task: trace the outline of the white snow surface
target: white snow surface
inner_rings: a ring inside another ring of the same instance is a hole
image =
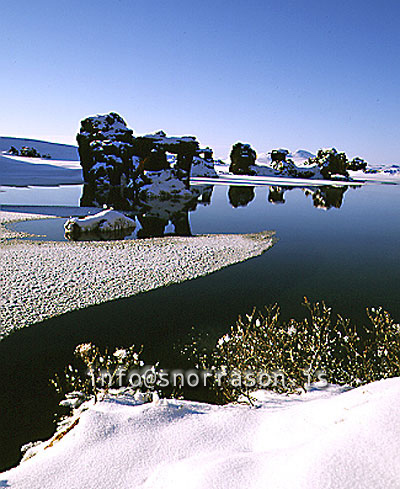
[[[66,145],[29,139],[0,137],[0,186],[24,186],[33,185],[45,186],[69,184],[82,184],[83,180],[77,147],[70,145]],[[51,159],[16,156],[12,156],[7,153],[12,145],[19,150],[24,146],[33,147],[41,154],[49,154]]]
[[[107,398],[89,407],[81,415],[77,425],[51,447],[44,449],[49,443],[43,443],[37,455],[0,476],[2,486],[18,489],[138,488],[155,489],[243,489],[398,489],[400,480],[400,377],[374,383],[345,392],[341,387],[312,391],[300,396],[283,396],[264,394],[254,407],[239,405],[218,406],[193,402],[173,400],[156,400],[151,403],[143,404],[126,394],[116,398]]]
[[[12,145],[19,150],[23,147],[35,148],[40,154],[49,154],[53,160],[79,161],[78,147],[73,145],[49,142],[40,140],[25,138],[4,137],[0,137],[0,153],[9,151]]]
[[[214,167],[213,161],[209,162],[199,157],[194,157],[193,162],[191,168],[191,177],[219,177]]]
[[[109,209],[106,209],[93,215],[89,215],[84,217],[74,217],[69,219],[65,222],[64,227],[67,232],[72,232],[76,226],[78,227],[82,233],[97,231],[106,232],[111,232],[124,229],[135,229],[136,225],[134,220],[117,211]]]
[[[141,187],[141,196],[146,201],[156,199],[166,199],[177,198],[190,200],[193,199],[193,194],[177,176],[177,172],[173,169],[167,169],[160,171],[146,171],[145,175],[151,182]]]

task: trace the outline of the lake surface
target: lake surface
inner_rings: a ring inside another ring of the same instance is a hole
[[[239,315],[275,302],[281,304],[283,317],[303,317],[305,311],[301,304],[304,295],[313,301],[325,300],[334,310],[359,322],[366,322],[365,307],[382,305],[400,321],[400,187],[393,185],[367,185],[359,188],[350,188],[332,192],[328,188],[313,189],[313,195],[306,195],[299,187],[282,193],[281,189],[264,187],[214,187],[209,205],[198,204],[196,210],[187,212],[192,234],[215,233],[250,233],[265,230],[275,230],[280,241],[264,255],[230,267],[206,277],[63,315],[17,332],[0,343],[0,467],[4,468],[18,462],[20,444],[39,438],[48,438],[54,429],[53,414],[57,409],[58,398],[46,381],[70,361],[76,344],[89,340],[100,346],[144,345],[143,357],[149,362],[159,360],[165,367],[184,366],[185,362],[179,355],[180,346],[186,343],[193,326],[197,332],[208,333],[211,342],[224,333]],[[45,190],[31,189],[31,194],[24,193],[24,201],[19,201],[13,188],[13,196],[6,192],[0,193],[0,203],[8,205],[50,205],[48,194],[44,195]],[[41,226],[39,234],[49,234],[43,239],[63,239],[61,220],[29,224],[31,233],[35,226]],[[79,192],[70,188],[63,194],[63,188],[50,190],[56,193],[59,205],[78,206]],[[170,222],[163,232],[175,232]]]

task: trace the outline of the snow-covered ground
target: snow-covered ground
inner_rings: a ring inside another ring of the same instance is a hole
[[[73,146],[21,138],[10,138],[0,137],[0,186],[25,186],[32,185],[44,186],[68,184],[78,184],[83,183],[82,174],[77,147]],[[19,150],[24,146],[33,147],[41,154],[49,154],[51,159],[14,156],[6,154],[12,145]]]
[[[41,154],[49,154],[53,160],[79,161],[79,155],[77,146],[50,142],[33,139],[24,138],[0,137],[0,153],[9,151],[12,146],[20,151],[22,147],[33,147]]]
[[[108,398],[88,407],[80,416],[76,425],[52,446],[46,441],[37,454],[15,468],[0,475],[0,486],[18,489],[138,488],[155,489],[244,489],[399,489],[400,482],[400,377],[378,382],[349,391],[336,387],[312,391],[300,396],[289,397],[264,394],[254,407],[239,405],[218,406],[200,403],[174,400],[158,400],[144,405],[127,394],[119,398]]]

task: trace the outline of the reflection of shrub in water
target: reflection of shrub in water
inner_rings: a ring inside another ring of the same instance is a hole
[[[229,201],[232,206],[236,208],[239,207],[245,207],[253,200],[255,196],[254,187],[250,186],[230,186],[229,188],[228,195]]]

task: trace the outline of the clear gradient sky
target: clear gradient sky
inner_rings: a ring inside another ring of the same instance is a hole
[[[80,120],[88,115],[116,110],[138,134],[163,129],[170,134],[194,134],[203,144],[213,147],[217,157],[225,157],[235,141],[249,142],[261,153],[276,147],[312,150],[334,146],[352,156],[358,155],[373,163],[391,163],[400,161],[400,0],[298,0],[167,1],[135,0],[2,0],[0,14],[1,89],[0,118],[0,135],[35,138],[74,144]]]

